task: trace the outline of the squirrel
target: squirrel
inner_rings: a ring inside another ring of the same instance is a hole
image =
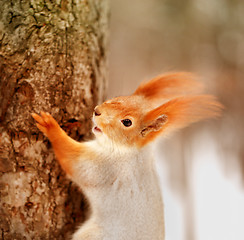
[[[158,76],[147,82],[142,82],[132,95],[113,98],[95,107],[93,115],[93,121],[94,125],[92,130],[95,136],[94,140],[83,142],[78,142],[69,137],[49,113],[41,112],[41,114],[32,113],[32,117],[35,119],[37,127],[47,136],[52,144],[56,157],[64,171],[82,189],[89,201],[92,212],[89,218],[73,235],[73,240],[161,240],[165,239],[163,202],[161,198],[161,192],[154,164],[152,144],[159,135],[167,135],[175,130],[185,127],[192,123],[205,119],[219,116],[223,106],[211,95],[204,95],[199,93],[201,86],[191,73],[182,72],[178,73],[169,73]]]

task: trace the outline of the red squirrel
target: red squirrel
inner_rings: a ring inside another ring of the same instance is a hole
[[[37,127],[48,137],[52,144],[56,156],[62,168],[69,176],[83,191],[88,199],[91,206],[92,213],[90,217],[78,230],[73,236],[72,240],[164,240],[164,213],[159,184],[154,164],[152,144],[158,136],[168,134],[173,131],[187,126],[192,123],[205,119],[219,116],[222,106],[212,95],[199,95],[200,85],[190,73],[179,72],[161,75],[147,82],[142,83],[132,95],[113,98],[95,107],[93,117],[94,126],[93,131],[96,139],[85,142],[78,142],[69,137],[49,113],[31,114],[37,123]]]

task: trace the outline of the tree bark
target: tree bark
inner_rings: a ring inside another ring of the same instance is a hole
[[[106,87],[106,45],[108,21],[108,0],[85,0],[81,1],[63,0],[36,0],[10,1],[0,0],[0,142],[0,239],[67,239],[77,226],[84,221],[87,215],[86,206],[89,205],[75,185],[68,180],[56,161],[50,144],[35,126],[29,113],[34,112],[47,111],[51,113],[70,136],[77,140],[82,140],[90,137],[91,123],[90,119],[94,106],[103,100]]]

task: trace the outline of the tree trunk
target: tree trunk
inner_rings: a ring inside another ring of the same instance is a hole
[[[106,46],[108,11],[108,0],[86,0],[82,1],[60,0],[36,0],[10,1],[0,0],[0,143],[0,239],[67,239],[74,230],[87,217],[84,198],[75,185],[68,180],[56,161],[49,142],[39,131],[35,126],[30,114],[32,112],[49,111],[70,136],[77,140],[81,140],[90,136],[91,123],[90,119],[94,106],[103,100],[106,87]]]

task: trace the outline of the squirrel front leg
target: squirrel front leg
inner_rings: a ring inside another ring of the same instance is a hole
[[[61,166],[67,174],[71,175],[72,177],[73,173],[73,166],[75,166],[81,154],[85,152],[85,146],[83,146],[83,144],[76,141],[69,137],[52,116],[48,113],[41,112],[41,115],[40,115],[33,113],[32,116],[35,119],[37,127],[47,136],[52,144],[55,154]]]

